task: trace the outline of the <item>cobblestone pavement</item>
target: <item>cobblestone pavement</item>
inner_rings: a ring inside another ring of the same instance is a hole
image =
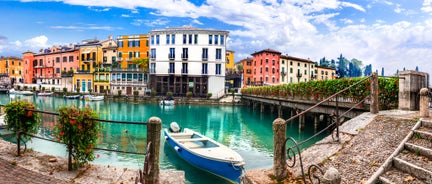
[[[0,183],[5,184],[21,184],[25,183],[34,184],[56,184],[67,183],[65,182],[45,175],[32,171],[26,169],[16,165],[14,165],[10,162],[0,158]]]

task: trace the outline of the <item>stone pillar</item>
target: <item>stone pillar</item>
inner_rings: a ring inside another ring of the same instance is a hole
[[[429,117],[429,92],[427,88],[422,88],[420,91],[420,117]]]
[[[341,182],[341,177],[339,173],[335,168],[331,167],[325,172],[325,173],[323,177],[322,177],[320,181],[324,184],[340,184]]]
[[[373,114],[377,114],[379,110],[379,105],[378,92],[379,94],[378,87],[378,76],[376,72],[373,72],[371,78],[370,77],[371,83],[371,97],[370,112]]]
[[[398,109],[402,110],[406,110],[413,111],[419,110],[420,95],[419,94],[421,88],[427,88],[427,86],[429,82],[429,75],[428,73],[413,71],[408,70],[410,71],[405,71],[399,72],[399,92],[398,99],[399,97]]]
[[[260,113],[263,113],[264,111],[264,107],[265,109],[264,104],[265,103],[260,103]]]
[[[159,156],[161,131],[161,127],[162,123],[161,119],[157,117],[152,117],[148,119],[147,130],[147,143],[151,141],[151,144],[150,149],[146,152],[151,155],[150,156],[149,160],[150,160],[149,164],[150,171],[148,175],[145,175],[145,182],[147,183],[151,183],[158,184],[159,182]]]
[[[316,115],[315,113],[314,118],[314,132],[316,132],[319,124],[319,115]]]
[[[271,114],[275,113],[274,112],[274,105],[271,105],[270,108]]]
[[[299,118],[299,131],[303,131],[304,130],[305,122],[305,115],[301,115],[297,118]]]
[[[281,118],[276,118],[273,123],[274,143],[274,150],[273,169],[273,173],[277,180],[281,180],[287,177],[286,153],[285,145],[286,135],[286,125],[285,120]]]
[[[281,118],[283,114],[282,110],[282,106],[280,104],[278,107],[278,117]]]

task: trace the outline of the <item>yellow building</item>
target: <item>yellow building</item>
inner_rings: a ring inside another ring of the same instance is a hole
[[[281,55],[280,58],[280,83],[283,84],[292,83],[307,82],[315,79],[315,63],[307,59],[304,59],[286,55]]]
[[[316,79],[319,80],[330,80],[335,79],[337,78],[336,74],[336,70],[333,68],[320,66],[316,66],[315,71],[316,75]]]
[[[103,93],[108,90],[110,89],[110,78],[111,78],[110,74],[111,68],[113,63],[117,62],[117,45],[116,41],[111,37],[113,36],[109,36],[107,40],[104,40],[99,43],[101,43],[102,55],[102,63],[98,64],[93,74],[93,80],[94,82],[92,91],[96,93]]]
[[[235,63],[234,58],[234,51],[228,50],[226,50],[226,63],[225,68],[226,66],[226,71],[228,71],[228,73],[233,73],[235,68],[234,67]]]
[[[74,75],[74,91],[79,92],[87,93],[93,91],[93,73],[95,69],[102,65],[102,45],[99,40],[95,39],[89,40],[84,40],[82,44],[76,45],[79,49],[79,69]]]
[[[12,83],[22,82],[22,72],[23,68],[22,63],[22,59],[17,57],[1,57],[0,60],[0,75],[4,76],[8,76],[8,77]]]

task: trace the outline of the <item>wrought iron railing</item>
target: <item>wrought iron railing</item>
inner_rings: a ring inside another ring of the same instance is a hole
[[[292,168],[296,166],[297,160],[298,157],[300,166],[302,177],[303,182],[306,183],[306,175],[301,154],[301,146],[327,131],[332,131],[331,135],[334,141],[339,141],[340,137],[339,126],[341,125],[340,118],[343,117],[352,110],[363,103],[367,100],[371,100],[371,104],[370,108],[372,113],[377,113],[377,104],[378,102],[377,97],[378,79],[376,74],[372,74],[374,75],[369,76],[336,93],[330,96],[307,109],[295,115],[284,121],[285,127],[287,123],[292,121],[302,116],[326,102],[333,101],[335,102],[335,111],[333,115],[332,123],[322,130],[308,138],[298,143],[294,138],[290,137],[286,138],[283,144],[282,153],[274,153],[277,154],[285,154],[284,158],[289,158],[286,161],[286,167]],[[356,86],[369,80],[371,80],[371,93],[363,99],[361,100],[346,111],[342,113],[339,112],[339,100],[338,96]],[[313,179],[318,180],[318,184],[320,181],[318,176],[310,171],[320,171],[322,176],[325,172],[316,164],[310,165],[308,170],[310,183],[314,183]],[[293,146],[287,146],[289,142],[293,144]],[[335,132],[336,137],[332,136]]]

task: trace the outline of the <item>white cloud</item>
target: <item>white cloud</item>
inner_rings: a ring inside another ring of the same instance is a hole
[[[35,48],[43,48],[48,47],[48,37],[44,36],[46,35],[40,35],[42,36],[38,36],[24,41],[24,45],[28,47]]]
[[[90,25],[86,25],[88,26],[50,26],[50,28],[55,29],[75,30],[79,31],[88,30],[104,30],[109,31],[117,29],[118,30],[123,29],[120,27],[102,26]]]
[[[432,13],[432,0],[424,0],[423,5],[424,6],[420,9],[423,11],[428,13]]]
[[[131,16],[127,14],[122,14],[121,17],[130,18]]]
[[[135,19],[131,24],[136,26],[140,26],[144,24],[145,25],[150,27],[161,26],[167,25],[169,22],[169,20],[164,18],[160,18],[162,19],[151,20],[143,19]]]

